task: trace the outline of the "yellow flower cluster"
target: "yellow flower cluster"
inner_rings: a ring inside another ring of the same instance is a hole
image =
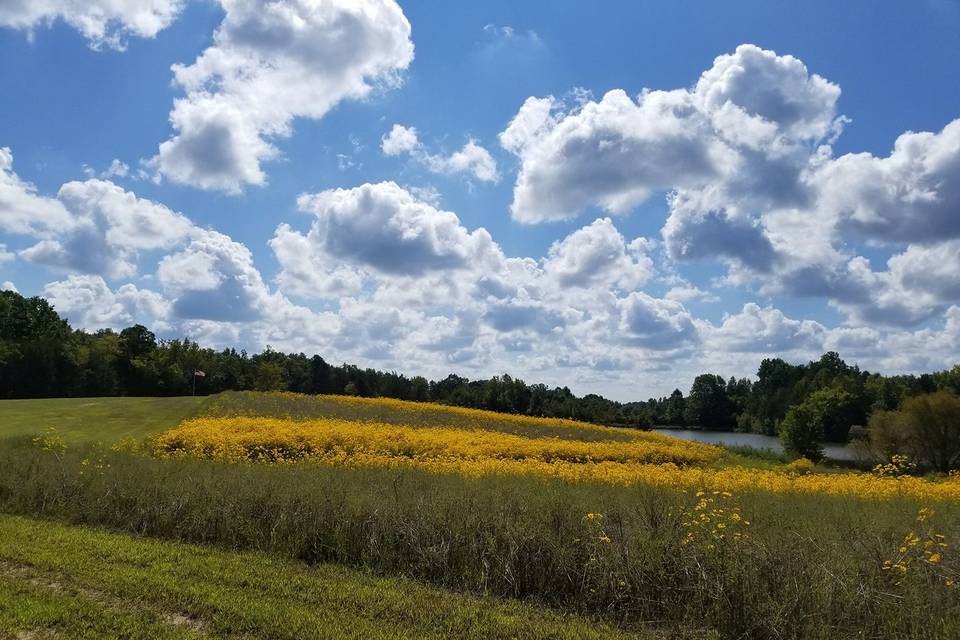
[[[733,496],[731,492],[716,490],[709,492],[701,490],[696,492],[696,503],[692,508],[685,511],[681,523],[687,532],[680,544],[684,545],[697,544],[712,552],[725,543],[730,542],[736,543],[748,537],[747,529],[750,525],[749,521],[742,516],[740,509],[733,501]]]
[[[913,473],[916,469],[916,464],[906,455],[896,454],[891,457],[890,462],[883,464],[879,464],[874,467],[873,472],[881,476],[899,476]]]
[[[155,455],[195,457],[225,461],[257,461],[278,463],[305,460],[331,465],[420,469],[426,472],[472,476],[519,475],[558,479],[569,482],[596,482],[629,486],[643,484],[686,490],[692,488],[733,492],[761,490],[776,493],[845,495],[868,499],[910,498],[915,500],[960,502],[960,477],[936,482],[913,476],[884,477],[865,473],[812,473],[800,475],[786,471],[740,467],[700,466],[716,461],[723,454],[716,447],[641,432],[630,442],[587,442],[549,438],[528,438],[501,433],[447,428],[426,429],[400,425],[333,420],[302,421],[248,418],[196,418],[154,438],[150,444]]]
[[[66,441],[54,427],[48,427],[41,435],[37,436],[32,439],[32,444],[36,447],[42,450],[58,453],[63,452],[66,448]]]
[[[928,507],[923,507],[918,512],[915,527],[909,530],[898,548],[895,558],[886,560],[881,568],[897,577],[897,584],[902,583],[904,577],[914,568],[923,568],[934,576],[946,586],[952,588],[956,586],[959,578],[958,571],[948,566],[944,558],[950,548],[945,536],[934,529],[929,520],[934,514],[934,510]]]
[[[579,464],[608,462],[657,464],[670,462],[679,465],[703,464],[718,459],[723,452],[714,446],[640,432],[630,441],[583,441],[553,438],[528,438],[513,434],[476,430],[437,428],[426,429],[403,425],[324,419],[302,421],[247,417],[231,418],[199,418],[187,421],[155,438],[153,444],[155,451],[167,455],[181,452],[192,456],[229,461],[289,462],[302,459],[337,460],[356,457],[410,460],[421,462],[438,461],[470,462],[495,461],[539,462],[549,464],[563,462]]]

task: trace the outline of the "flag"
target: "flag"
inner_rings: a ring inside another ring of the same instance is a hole
[[[194,372],[194,376],[197,377],[204,377],[206,376],[205,372],[201,371],[202,370],[197,370]]]

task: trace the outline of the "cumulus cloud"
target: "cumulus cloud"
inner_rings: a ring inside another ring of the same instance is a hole
[[[108,181],[94,179],[83,182],[71,182],[62,186],[57,195],[57,201],[69,215],[55,235],[44,239],[19,253],[26,260],[61,270],[105,275],[109,277],[128,277],[136,273],[136,261],[138,252],[173,248],[195,231],[193,224],[184,216],[154,202],[141,198]]]
[[[652,190],[668,188],[677,184],[696,183],[715,175],[724,162],[724,147],[710,138],[705,130],[707,123],[697,113],[687,92],[649,92],[634,100],[622,90],[613,90],[597,102],[589,102],[568,112],[544,115],[544,103],[528,101],[500,137],[506,149],[518,154],[521,164],[515,187],[511,211],[515,221],[530,223],[568,219],[591,207],[599,207],[611,213],[625,213],[646,199]]]
[[[928,242],[960,236],[960,138],[960,118],[949,123],[939,132],[906,133],[898,137],[889,156],[880,158],[865,153],[845,155],[823,165],[812,179],[819,192],[817,207],[825,218],[837,220],[855,233],[868,238],[899,243],[907,241]]]
[[[596,100],[586,97],[569,103],[552,97],[527,99],[500,137],[501,145],[520,160],[511,209],[514,219],[528,223],[570,219],[594,208],[625,214],[654,192],[666,191],[669,216],[661,231],[667,255],[674,261],[718,261],[727,267],[724,284],[753,287],[760,293],[823,298],[845,313],[851,323],[913,326],[928,321],[960,301],[960,289],[953,274],[957,258],[953,240],[960,237],[960,118],[946,125],[940,132],[904,132],[885,158],[866,153],[833,156],[832,144],[848,121],[836,111],[841,88],[809,70],[799,59],[743,44],[732,53],[718,56],[690,90],[644,90],[634,98],[617,89]],[[890,260],[878,271],[859,251],[864,244],[889,248]]]
[[[634,290],[650,278],[654,270],[653,261],[646,253],[651,244],[641,237],[628,244],[609,218],[601,218],[552,244],[544,264],[544,269],[547,275],[554,278],[561,287],[579,287],[606,286]]]
[[[827,330],[819,323],[808,320],[794,320],[787,317],[778,309],[768,306],[763,308],[755,303],[746,303],[738,314],[725,314],[720,326],[709,330],[709,344],[711,348],[728,352],[745,352],[783,354],[800,350],[804,352],[815,352],[821,349]]]
[[[643,292],[633,292],[618,303],[620,312],[619,335],[625,344],[656,350],[671,350],[690,345],[698,341],[699,335],[691,315],[681,303],[673,300],[655,298]]]
[[[394,124],[389,133],[384,135],[381,141],[381,149],[384,154],[388,156],[395,156],[413,152],[419,149],[421,145],[419,141],[417,132],[415,128],[398,124]]]
[[[170,313],[170,304],[159,293],[139,288],[132,284],[125,284],[113,291],[99,275],[69,275],[66,280],[48,283],[42,292],[62,317],[67,318],[73,325],[92,330],[110,327],[123,327],[139,323],[158,331],[167,327],[166,321]]]
[[[408,154],[432,172],[440,174],[465,174],[484,182],[497,182],[500,178],[495,160],[490,153],[475,140],[471,138],[459,150],[448,155],[429,153],[419,139],[415,128],[397,124],[381,139],[381,151],[388,156]]]
[[[840,88],[807,70],[800,60],[743,44],[732,54],[719,56],[691,90],[645,90],[633,99],[624,90],[611,90],[598,101],[583,98],[570,107],[552,97],[528,99],[500,137],[502,146],[519,157],[520,165],[511,210],[515,220],[531,223],[572,218],[594,206],[612,213],[624,213],[642,203],[653,191],[701,187],[722,182],[733,195],[744,193],[781,196],[796,189],[791,182],[793,161],[807,146],[828,136],[839,126],[834,109]]]
[[[202,188],[237,193],[246,185],[262,185],[267,180],[261,163],[279,156],[273,140],[290,135],[294,118],[318,119],[343,100],[365,98],[375,87],[394,84],[413,59],[410,24],[394,0],[331,0],[319,3],[312,0],[221,0],[226,16],[214,35],[214,42],[189,66],[174,65],[175,81],[187,94],[176,100],[170,118],[176,135],[161,144],[152,163],[159,173],[173,181]]]
[[[45,235],[70,225],[71,215],[59,201],[39,195],[33,185],[20,179],[13,169],[13,153],[8,147],[0,147],[0,231],[13,234]]]
[[[0,285],[0,291],[9,291],[13,292],[18,293],[18,289],[15,286],[13,282],[9,281],[3,281]]]
[[[124,50],[129,36],[152,38],[174,21],[185,4],[184,0],[15,0],[0,3],[0,25],[25,30],[31,33],[39,26],[48,26],[59,18],[83,35],[94,49],[106,48]]]
[[[457,269],[499,260],[502,256],[486,229],[468,231],[453,212],[441,210],[416,198],[413,194],[392,182],[367,184],[351,189],[336,189],[301,196],[298,200],[299,208],[315,217],[306,239],[324,261],[338,260],[385,275],[405,276]],[[290,241],[290,230],[282,228],[280,238]]]
[[[217,231],[205,231],[199,235],[182,250],[164,257],[158,264],[157,274],[164,291],[173,299],[172,312],[177,318],[233,322],[257,320],[263,317],[267,309],[277,304],[253,263],[253,255],[246,246]]]

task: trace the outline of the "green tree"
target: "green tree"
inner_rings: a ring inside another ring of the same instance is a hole
[[[285,389],[285,382],[282,368],[277,362],[262,361],[257,364],[254,380],[254,388],[258,391],[270,391]]]
[[[689,424],[701,426],[706,429],[719,430],[732,430],[736,423],[735,406],[728,394],[726,382],[722,376],[711,374],[702,374],[695,378],[689,395],[686,400],[685,417]]]
[[[675,389],[665,402],[666,405],[664,415],[660,418],[667,424],[673,426],[682,426],[686,420],[686,400],[679,389]]]
[[[825,456],[822,443],[823,429],[821,418],[814,406],[805,402],[790,408],[781,424],[780,438],[785,448],[789,453],[809,459],[815,462],[819,461]]]

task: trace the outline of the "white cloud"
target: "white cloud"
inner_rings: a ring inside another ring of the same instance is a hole
[[[21,256],[27,260],[62,270],[104,275],[110,277],[129,277],[136,273],[137,252],[169,249],[179,244],[197,230],[186,217],[152,201],[140,198],[108,181],[94,179],[83,182],[71,182],[62,186],[57,195],[57,201],[70,217],[57,232],[21,252]]]
[[[309,235],[305,235],[295,231],[288,224],[282,224],[276,229],[274,237],[268,242],[282,268],[277,278],[278,287],[287,293],[302,298],[317,298],[338,295],[356,295],[361,292],[365,276],[362,271],[349,265],[332,259],[323,251],[319,249]]]
[[[9,147],[0,147],[0,231],[11,234],[45,235],[70,225],[71,216],[59,201],[38,195],[36,189],[32,184],[22,181],[13,170],[13,155]]]
[[[381,141],[381,149],[384,154],[388,156],[394,156],[413,152],[421,147],[416,129],[412,127],[408,127],[398,124],[394,124],[391,130],[388,134],[384,135]]]
[[[153,164],[159,173],[173,181],[203,188],[237,193],[246,185],[262,185],[267,180],[261,164],[280,154],[271,141],[290,135],[294,118],[319,119],[344,99],[363,99],[377,86],[393,85],[414,58],[409,23],[394,0],[284,0],[265,3],[257,0],[221,0],[226,16],[214,35],[214,42],[189,66],[174,65],[176,82],[187,94],[176,100],[169,119],[177,133],[161,145]]]
[[[748,352],[774,354],[785,354],[799,350],[805,353],[821,351],[826,331],[824,327],[817,322],[806,320],[799,321],[788,318],[779,310],[772,307],[761,307],[755,303],[746,303],[738,314],[725,314],[721,325],[715,328],[710,325],[708,341],[709,348],[724,352]]]
[[[820,194],[817,206],[823,218],[837,220],[854,232],[868,238],[898,243],[907,241],[928,242],[960,236],[960,146],[960,118],[949,123],[939,132],[908,132],[898,137],[890,155],[881,159],[866,153],[845,155],[824,165],[813,178]]]
[[[628,213],[656,190],[695,189],[718,184],[727,198],[770,199],[799,198],[796,163],[809,156],[809,146],[836,133],[841,123],[834,111],[840,88],[809,72],[799,60],[743,44],[734,53],[718,57],[692,90],[644,91],[634,99],[622,90],[611,90],[598,101],[581,98],[571,108],[553,98],[529,98],[500,137],[501,144],[521,160],[511,210],[516,221],[532,223],[573,218],[589,208],[598,207],[612,213]]]
[[[699,300],[705,302],[719,302],[720,298],[714,294],[688,283],[683,283],[671,287],[664,295],[664,298],[677,301],[683,303],[695,300]]]
[[[763,147],[774,132],[780,132],[789,139],[821,140],[834,127],[835,105],[840,93],[838,86],[815,74],[810,74],[803,62],[790,55],[779,56],[773,52],[746,44],[738,47],[734,53],[718,56],[710,69],[702,74],[693,92],[705,112],[722,121],[733,124],[733,128],[719,126],[718,130],[741,140],[750,139],[756,147]],[[724,111],[731,108],[746,118],[732,118],[729,111]]]
[[[0,25],[29,31],[31,35],[37,27],[49,25],[57,19],[61,19],[88,39],[93,49],[107,48],[124,50],[129,36],[152,38],[174,21],[184,5],[184,0],[13,0],[0,3]]]
[[[183,250],[165,257],[159,262],[157,274],[164,291],[173,299],[172,312],[177,318],[234,322],[258,320],[264,317],[268,309],[278,304],[263,281],[260,273],[253,264],[253,256],[247,247],[218,232],[206,231],[198,235]]]
[[[106,169],[98,173],[94,168],[86,165],[83,166],[83,171],[86,176],[90,178],[98,178],[110,179],[115,177],[122,178],[127,178],[130,174],[130,167],[125,163],[115,158]]]
[[[9,281],[3,281],[0,285],[0,291],[10,291],[15,293],[19,293],[13,282]]]
[[[159,293],[138,288],[132,284],[126,284],[113,291],[99,275],[70,275],[66,280],[49,283],[44,289],[43,293],[60,315],[76,326],[91,330],[109,327],[123,327],[138,323],[143,324],[155,331],[163,331],[167,326],[166,321],[170,313],[170,304]]]
[[[501,253],[485,229],[467,231],[454,213],[441,210],[416,198],[409,192],[392,182],[365,185],[352,189],[335,189],[313,194],[302,195],[297,201],[300,209],[316,216],[307,238],[316,251],[324,256],[324,261],[338,260],[385,275],[419,275],[440,270],[461,269],[501,259]],[[284,235],[289,237],[289,229],[284,229]]]
[[[490,153],[475,140],[471,138],[459,150],[448,155],[428,153],[419,139],[415,128],[394,124],[391,130],[381,139],[381,151],[388,156],[408,154],[432,172],[440,174],[466,174],[484,182],[497,182],[500,178],[495,160]]]
[[[677,301],[655,298],[643,292],[633,292],[618,303],[620,311],[619,336],[625,344],[641,347],[652,350],[670,350],[692,345],[698,341],[699,335],[692,317],[683,305]]]
[[[555,278],[561,287],[580,287],[603,286],[632,290],[637,288],[651,277],[654,269],[652,260],[646,253],[650,243],[640,238],[628,244],[609,218],[601,218],[552,244],[544,263],[544,270],[548,276]]]
[[[635,101],[620,89],[608,93],[598,102],[589,102],[571,111],[544,116],[542,102],[527,103],[500,138],[505,147],[519,156],[521,164],[510,212],[518,222],[531,223],[568,219],[591,207],[600,207],[611,213],[625,213],[646,199],[652,190],[699,182],[717,174],[724,162],[725,148],[708,135],[707,123],[697,112],[689,94],[682,91],[645,93]]]

